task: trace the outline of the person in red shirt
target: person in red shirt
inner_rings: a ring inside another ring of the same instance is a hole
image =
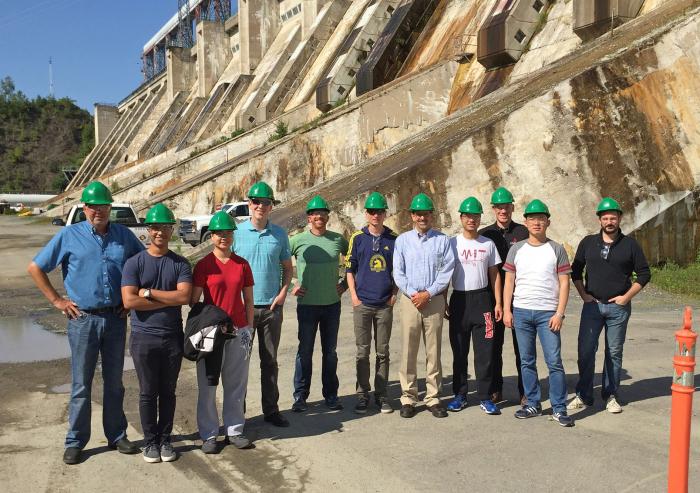
[[[214,250],[198,262],[194,269],[191,305],[199,301],[203,293],[205,304],[213,304],[225,311],[232,321],[238,336],[224,343],[221,377],[224,397],[222,411],[227,443],[241,449],[250,447],[252,442],[243,435],[245,421],[244,407],[248,378],[250,349],[252,343],[251,330],[254,314],[253,288],[254,282],[251,268],[246,260],[231,252],[235,222],[226,212],[221,211],[214,215],[210,221],[208,230],[212,233],[211,240]],[[219,419],[216,404],[216,384],[212,385],[206,373],[205,360],[201,359],[197,364],[198,395],[197,412],[198,430],[203,443],[202,448],[203,453],[212,454],[218,451],[217,439],[219,428]]]

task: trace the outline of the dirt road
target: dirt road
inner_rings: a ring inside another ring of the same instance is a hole
[[[182,457],[169,464],[147,464],[138,456],[124,456],[108,449],[101,428],[101,381],[99,372],[94,383],[92,435],[83,464],[67,467],[61,460],[67,413],[67,393],[70,376],[69,359],[28,363],[0,364],[0,473],[3,491],[144,491],[155,487],[170,491],[375,491],[438,491],[473,488],[483,491],[509,491],[531,489],[546,491],[664,491],[666,479],[673,332],[679,326],[683,301],[649,288],[636,300],[626,346],[623,389],[624,413],[611,416],[599,406],[578,413],[575,428],[563,429],[545,417],[522,421],[513,418],[517,392],[511,342],[505,342],[506,399],[501,416],[485,416],[472,394],[469,408],[439,421],[423,410],[411,420],[372,411],[363,417],[354,413],[354,345],[349,304],[345,298],[338,346],[340,391],[345,410],[330,413],[320,402],[320,354],[315,357],[310,411],[302,415],[290,413],[296,330],[294,300],[287,303],[280,354],[281,407],[293,426],[284,430],[265,425],[260,414],[259,359],[253,354],[249,387],[247,435],[255,441],[256,449],[242,451],[227,447],[217,456],[204,456],[198,449],[195,412],[196,392],[194,365],[185,361],[179,382],[175,445]],[[58,228],[0,216],[0,265],[4,267],[1,279],[0,330],[4,331],[13,319],[32,319],[57,332],[65,332],[65,323],[32,286],[23,271],[30,259]],[[580,303],[573,295],[563,331],[563,354],[570,392],[576,383],[576,333]],[[140,440],[137,404],[137,383],[133,369],[124,371],[129,437]],[[700,479],[700,423],[696,406],[692,434],[691,485]],[[398,399],[397,365],[400,334],[395,331],[391,350],[390,397]],[[449,395],[452,357],[445,329],[443,336],[444,395]],[[540,361],[541,375],[545,377],[544,363]],[[60,275],[52,277],[60,285]]]

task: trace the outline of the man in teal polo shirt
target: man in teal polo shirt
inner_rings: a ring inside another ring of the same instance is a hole
[[[280,341],[283,316],[283,308],[292,275],[291,255],[289,241],[286,231],[268,221],[275,201],[271,187],[266,182],[257,182],[250,188],[248,195],[251,218],[238,226],[232,251],[247,260],[251,267],[254,279],[254,328],[259,334],[259,350],[261,374],[262,407],[265,421],[280,427],[289,426],[289,422],[279,413],[278,402],[279,397],[277,353]]]

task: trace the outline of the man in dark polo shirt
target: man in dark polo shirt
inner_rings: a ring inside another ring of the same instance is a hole
[[[491,195],[491,202],[496,220],[493,224],[479,230],[479,234],[491,240],[495,243],[500,258],[505,261],[510,247],[520,241],[527,239],[529,235],[526,227],[512,220],[512,215],[514,211],[514,198],[510,191],[504,187],[500,187]],[[503,366],[503,358],[502,354],[505,335],[505,326],[502,319],[495,322],[495,336],[493,341],[492,382],[490,392],[492,401],[496,403],[503,400],[503,376],[502,372]],[[518,386],[521,406],[525,400],[521,369],[520,355],[515,331],[511,331],[518,375]],[[505,274],[502,263],[500,269],[501,289],[505,280]]]
[[[169,250],[168,246],[176,220],[172,212],[164,204],[156,204],[147,212],[145,221],[151,241],[148,249],[128,259],[124,267],[122,279],[122,294],[125,308],[132,309],[130,350],[139,382],[139,408],[145,444],[143,452],[143,459],[149,463],[173,461],[178,457],[170,442],[176,402],[175,391],[183,354],[183,337],[181,306],[189,303],[192,289],[192,272],[187,260]]]
[[[87,445],[91,434],[91,389],[99,354],[101,358],[103,386],[103,427],[109,446],[127,454],[139,453],[139,448],[126,438],[127,421],[123,411],[124,388],[122,381],[126,332],[126,313],[123,309],[120,287],[123,265],[128,258],[145,248],[126,226],[110,222],[112,197],[108,188],[100,182],[91,182],[83,191],[81,198],[86,220],[64,228],[40,251],[29,266],[28,271],[37,286],[56,309],[61,310],[68,318],[68,338],[71,351],[72,386],[68,414],[69,429],[65,441],[63,460],[67,465],[80,463],[82,449]],[[46,275],[60,265],[67,297],[60,296]]]
[[[600,333],[605,328],[605,351],[601,393],[609,413],[619,413],[623,411],[617,399],[622,365],[623,346],[631,310],[631,300],[651,280],[650,270],[642,250],[634,239],[624,235],[619,226],[623,211],[618,202],[606,196],[598,205],[597,213],[601,228],[599,233],[585,237],[579,244],[573,264],[572,280],[584,303],[581,316],[578,340],[578,358],[579,380],[576,387],[576,397],[568,404],[567,409],[579,409],[593,404],[593,386],[595,359]],[[633,273],[636,277],[633,283]]]

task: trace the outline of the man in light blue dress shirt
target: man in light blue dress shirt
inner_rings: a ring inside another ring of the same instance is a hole
[[[440,400],[442,373],[440,360],[443,316],[445,312],[445,292],[451,279],[455,263],[448,237],[432,228],[434,207],[431,199],[427,195],[420,193],[413,198],[410,208],[414,229],[400,235],[396,240],[393,261],[393,274],[395,282],[401,292],[399,307],[403,338],[399,375],[402,392],[401,401],[401,417],[410,418],[415,415],[415,405],[418,401],[417,374],[417,356],[422,335],[425,342],[426,360],[426,394],[424,400],[434,417],[446,417],[447,413]]]
[[[72,384],[68,418],[69,424],[63,459],[66,464],[78,464],[81,459],[81,451],[89,441],[91,420],[91,388],[99,353],[101,357],[102,377],[104,385],[103,412],[103,427],[109,446],[127,454],[138,453],[139,449],[126,438],[127,421],[123,411],[124,388],[122,381],[126,332],[126,312],[122,307],[121,286],[122,269],[127,259],[145,248],[127,227],[109,221],[112,199],[110,191],[101,182],[92,182],[84,189],[81,199],[86,220],[64,228],[39,252],[28,268],[28,272],[47,299],[68,317],[68,338],[71,350]],[[61,297],[46,275],[60,265],[68,298]]]

